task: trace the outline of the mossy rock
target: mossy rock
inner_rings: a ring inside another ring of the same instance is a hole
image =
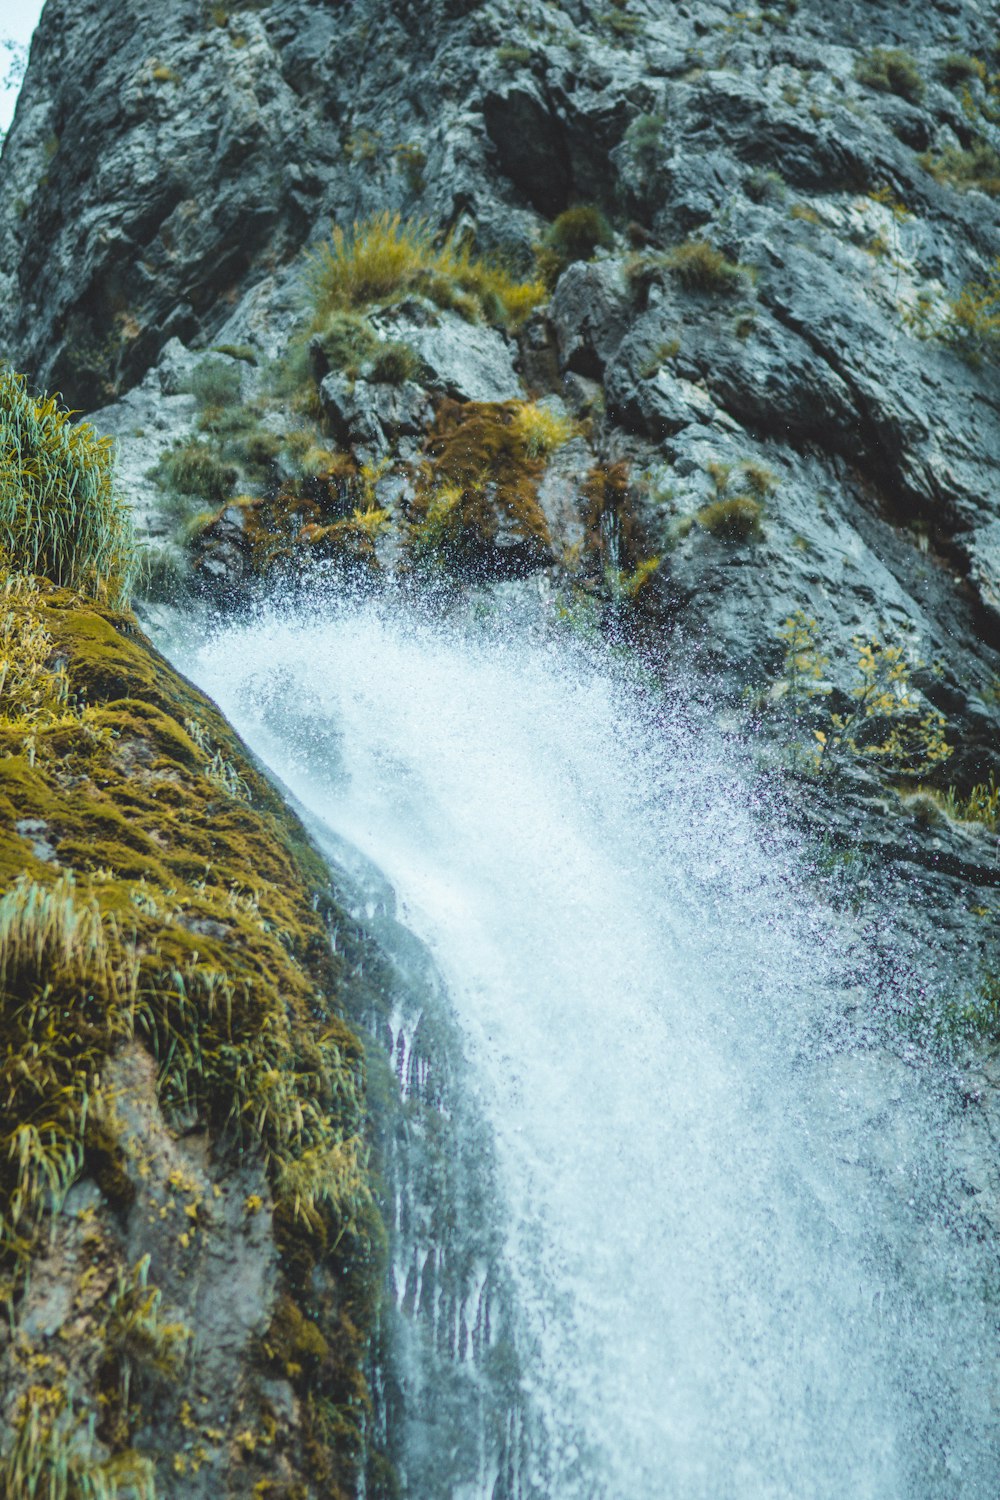
[[[523,403],[456,402],[443,400],[425,446],[412,510],[408,549],[415,562],[434,562],[459,577],[474,580],[525,575],[552,562],[552,545],[548,526],[538,499],[538,483],[544,470],[544,458],[532,452],[522,425]]]
[[[250,1497],[282,1452],[282,1472],[305,1493],[353,1494],[366,1464],[370,1405],[365,1370],[382,1285],[384,1241],[368,1159],[364,1050],[345,1016],[362,938],[331,896],[328,872],[298,824],[215,708],[153,649],[132,616],[40,582],[8,578],[5,588],[6,640],[35,646],[10,657],[0,711],[0,1273],[11,1314],[0,1332],[0,1489],[26,1461],[53,1471],[69,1463],[80,1485],[164,1497],[217,1492]],[[286,1409],[266,1392],[275,1365],[260,1341],[278,1308],[294,1333],[282,1377],[292,1387]],[[219,1313],[242,1268],[256,1290],[245,1325],[219,1330]],[[206,1375],[214,1347],[230,1376]],[[327,919],[340,926],[339,954],[332,952]]]

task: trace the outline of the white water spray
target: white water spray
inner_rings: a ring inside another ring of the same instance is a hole
[[[433,624],[403,606],[352,604],[313,613],[277,608],[171,652],[312,814],[374,861],[396,890],[402,919],[431,949],[459,1020],[479,1102],[495,1135],[508,1265],[524,1327],[525,1391],[545,1438],[519,1484],[552,1500],[945,1500],[994,1500],[1000,1489],[1000,1421],[994,1356],[996,1257],[950,1223],[950,1114],[928,1066],[833,1043],[845,930],[802,889],[793,846],[748,799],[743,778],[706,727],[683,728],[580,646],[506,624],[500,608],[479,624]]]

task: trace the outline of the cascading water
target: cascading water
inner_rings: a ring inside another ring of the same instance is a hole
[[[439,1491],[446,1496],[535,1495],[554,1500],[925,1500],[994,1500],[1000,1489],[995,1247],[964,1226],[952,1169],[960,1120],[931,1063],[837,1034],[849,924],[821,907],[802,884],[794,843],[747,794],[748,780],[707,724],[686,723],[607,656],[544,629],[514,625],[497,599],[460,619],[432,621],[404,601],[277,607],[170,650],[320,824],[362,852],[394,887],[401,919],[428,947],[451,1001],[469,1063],[467,1080],[494,1138],[503,1260],[519,1319],[519,1396],[534,1425],[501,1478],[483,1461],[477,1479]],[[411,1314],[429,1296],[429,1259],[406,1291]],[[402,1016],[392,1046],[408,1045]]]

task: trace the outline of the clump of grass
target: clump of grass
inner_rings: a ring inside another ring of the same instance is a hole
[[[762,533],[761,523],[762,509],[760,502],[748,496],[738,495],[713,502],[701,508],[695,515],[699,525],[718,539],[728,542],[742,542],[760,537]]]
[[[430,227],[423,221],[403,222],[399,215],[384,214],[354,225],[348,233],[336,225],[329,240],[312,258],[309,280],[316,329],[322,328],[332,313],[358,311],[374,304],[398,301],[410,294],[419,294],[444,307],[454,307],[471,317],[480,316],[501,326],[516,326],[546,297],[541,282],[519,282],[500,265],[476,258],[469,246],[450,233],[436,246]]]
[[[569,208],[559,215],[550,226],[536,255],[539,270],[545,283],[551,287],[569,264],[578,261],[591,259],[598,248],[612,248],[614,241],[613,231],[605,215],[598,207],[588,204],[579,204]]]
[[[117,494],[114,481],[114,439],[99,437],[89,423],[74,424],[55,397],[35,399],[29,394],[24,377],[8,370],[0,370],[0,548],[12,567],[119,605],[126,605],[140,564],[130,511]]]
[[[379,340],[365,317],[357,312],[334,311],[313,334],[313,342],[320,350],[331,368],[339,370],[353,380],[357,378],[363,365],[370,360],[379,346]]]
[[[240,360],[254,367],[258,364],[258,355],[254,347],[246,344],[221,344],[213,346],[215,352]]]
[[[730,260],[721,250],[704,240],[690,239],[669,253],[665,261],[674,278],[686,291],[716,295],[733,295],[744,283],[748,273],[746,268]]]
[[[378,346],[371,361],[370,377],[375,383],[398,384],[419,379],[423,369],[423,362],[417,352],[409,345],[401,341],[389,341]]]
[[[963,52],[950,52],[938,63],[936,71],[941,80],[950,87],[955,87],[961,84],[970,82],[976,79],[984,81],[987,75],[986,65],[979,59]]]
[[[231,407],[241,400],[241,380],[238,366],[219,358],[204,358],[199,361],[192,372],[188,382],[188,391],[196,397],[201,407]]]
[[[947,147],[937,156],[927,152],[919,158],[920,164],[938,181],[963,190],[975,189],[991,195],[1000,195],[1000,153],[985,140],[979,139],[969,148]]]
[[[778,171],[754,168],[748,175],[744,182],[744,192],[754,203],[778,203],[785,197],[788,188],[784,179]]]
[[[25,1414],[0,1462],[0,1491],[7,1500],[156,1500],[155,1470],[151,1462],[130,1450],[103,1461],[95,1456],[94,1420],[82,1425],[66,1414],[57,1414],[33,1408]]]
[[[988,782],[977,784],[964,796],[953,787],[943,792],[935,788],[920,787],[915,790],[931,802],[940,812],[955,822],[980,824],[991,832],[1000,831],[1000,785],[997,781],[992,773]]]
[[[923,98],[925,84],[915,60],[905,49],[874,48],[856,63],[855,75],[859,82],[872,89],[894,94],[916,104]]]
[[[737,543],[759,538],[762,534],[761,520],[766,499],[777,487],[776,478],[766,466],[754,460],[748,460],[736,465],[714,462],[708,465],[715,498],[696,513],[695,519],[701,527],[722,541]]]
[[[160,484],[183,496],[195,497],[210,502],[222,502],[229,497],[237,477],[235,467],[220,460],[214,446],[198,440],[178,443],[162,457],[153,473]]]
[[[571,440],[578,432],[577,424],[569,417],[537,402],[525,402],[517,413],[512,424],[513,430],[522,443],[529,458],[545,457]]]

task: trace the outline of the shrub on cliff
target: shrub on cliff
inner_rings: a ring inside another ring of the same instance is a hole
[[[116,493],[113,480],[114,440],[99,437],[88,423],[74,423],[55,397],[34,399],[21,375],[0,370],[0,548],[17,568],[119,605],[126,602],[137,570],[138,558],[130,511]]]

